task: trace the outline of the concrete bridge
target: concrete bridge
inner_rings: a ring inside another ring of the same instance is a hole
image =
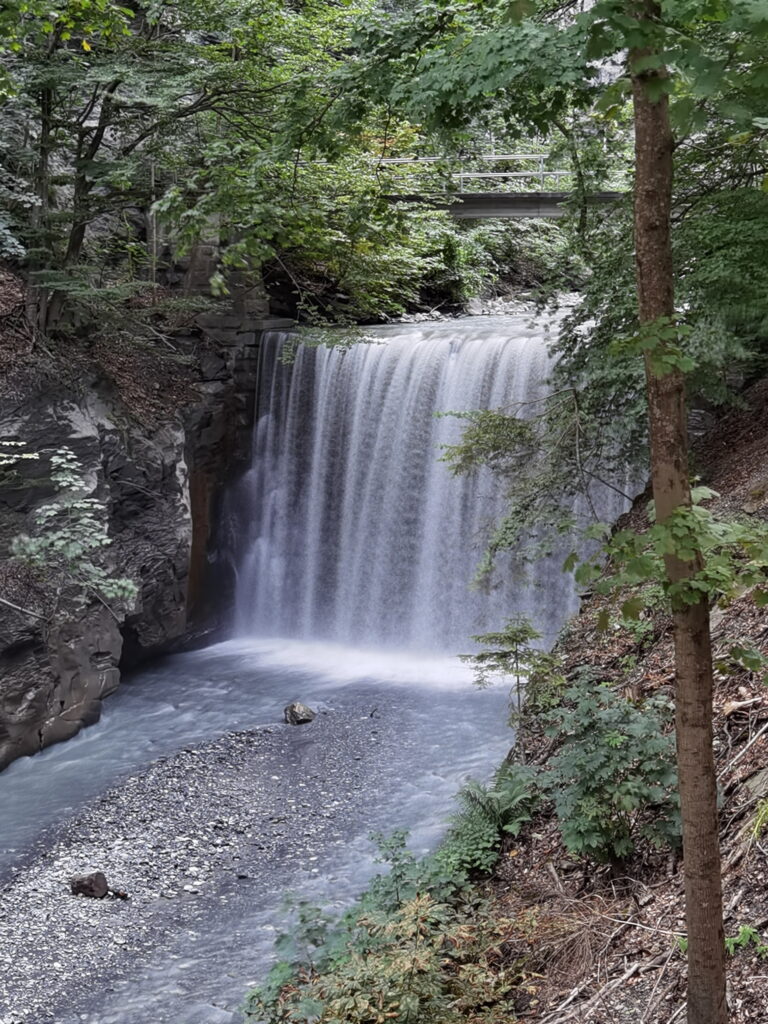
[[[485,192],[481,193],[459,193],[449,201],[417,195],[392,195],[388,198],[393,202],[409,202],[447,211],[456,219],[521,218],[556,218],[564,216],[568,211],[568,201],[573,197],[571,192]],[[587,197],[588,206],[600,205],[619,201],[625,194],[617,191],[595,193]]]
[[[563,187],[574,184],[572,171],[546,167],[549,153],[522,153],[485,154],[472,157],[450,175],[452,189],[450,197],[435,192],[435,176],[429,173],[431,165],[447,162],[441,157],[407,158],[384,158],[376,166],[391,169],[390,178],[394,187],[405,184],[407,190],[392,192],[389,196],[391,201],[419,204],[448,211],[455,219],[511,218],[557,218],[568,213],[568,201],[573,193]],[[621,199],[624,193],[617,191],[604,191],[588,196],[588,204],[593,205],[611,203]]]

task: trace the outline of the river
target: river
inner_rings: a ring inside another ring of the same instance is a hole
[[[441,445],[458,440],[461,421],[436,414],[540,399],[547,370],[547,326],[523,316],[373,329],[371,345],[301,349],[289,366],[279,361],[286,335],[265,338],[252,469],[229,497],[227,522],[239,579],[232,640],[214,647],[162,660],[128,680],[107,704],[103,719],[68,743],[16,763],[0,777],[0,814],[4,823],[0,867],[6,883],[0,896],[0,960],[6,960],[4,1024],[225,1024],[236,1019],[245,992],[266,971],[276,931],[287,921],[286,892],[339,907],[349,902],[377,868],[370,831],[408,828],[416,850],[432,849],[446,826],[453,795],[466,776],[487,777],[511,744],[504,689],[477,692],[457,654],[470,648],[469,636],[518,613],[530,616],[550,644],[576,604],[572,583],[561,574],[562,551],[538,566],[535,580],[509,574],[487,592],[469,586],[489,529],[504,507],[503,491],[489,476],[455,479],[439,460]],[[229,772],[226,793],[242,838],[211,839],[195,865],[169,856],[171,836],[196,844],[196,806],[173,792],[192,757],[199,757],[201,779],[212,781]],[[133,881],[135,890],[123,913],[69,897],[64,869],[88,856]],[[298,728],[281,724],[282,707],[298,698],[322,712],[312,724]],[[245,729],[249,734],[229,748],[226,738]],[[25,961],[24,915],[32,922]],[[621,509],[608,501],[606,519]],[[206,885],[190,884],[202,871]]]

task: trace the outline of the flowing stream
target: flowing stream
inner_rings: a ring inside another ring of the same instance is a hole
[[[239,729],[269,725],[283,732],[292,756],[284,771],[294,786],[313,771],[312,725],[298,730],[279,724],[283,705],[296,697],[337,716],[339,757],[345,758],[344,720],[378,719],[356,788],[336,794],[347,811],[331,841],[307,858],[295,853],[265,867],[254,853],[245,884],[210,911],[198,927],[181,931],[159,947],[146,949],[117,978],[96,980],[93,990],[50,1018],[60,1024],[216,1024],[235,1020],[244,992],[265,971],[286,890],[339,906],[350,900],[375,869],[369,831],[410,827],[415,849],[432,848],[445,826],[452,795],[467,775],[487,776],[509,747],[505,692],[473,690],[469,671],[454,655],[470,648],[469,635],[500,627],[514,612],[529,616],[550,643],[576,605],[571,583],[560,573],[561,554],[537,566],[536,580],[521,582],[513,573],[487,593],[469,587],[491,525],[503,510],[503,494],[489,477],[455,478],[440,460],[441,446],[459,438],[462,420],[435,413],[506,406],[540,398],[548,367],[546,325],[517,316],[372,329],[372,343],[342,348],[300,348],[289,365],[279,359],[287,337],[276,332],[265,337],[252,469],[230,498],[229,520],[241,539],[234,639],[203,651],[165,659],[128,681],[108,703],[102,721],[68,743],[12,765],[0,778],[0,819],[4,822],[0,866],[6,877],[48,843],[57,825],[157,759]]]

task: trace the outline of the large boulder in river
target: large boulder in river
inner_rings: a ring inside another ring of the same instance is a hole
[[[295,701],[284,708],[284,719],[287,724],[296,725],[306,724],[312,722],[316,716],[316,712],[301,702]]]

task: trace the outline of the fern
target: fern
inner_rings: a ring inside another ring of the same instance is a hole
[[[460,799],[467,809],[479,814],[500,833],[518,835],[523,824],[530,819],[532,809],[536,801],[536,794],[534,786],[535,773],[518,765],[502,767],[494,784],[491,788],[471,779],[459,794]]]

